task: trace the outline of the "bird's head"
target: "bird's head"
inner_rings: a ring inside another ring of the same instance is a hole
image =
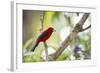
[[[54,32],[55,31],[53,27],[49,27],[47,30],[50,32]]]

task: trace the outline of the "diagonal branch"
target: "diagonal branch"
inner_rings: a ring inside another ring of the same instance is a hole
[[[51,60],[52,61],[57,59],[62,53],[70,44],[74,38],[76,36],[77,36],[78,33],[87,29],[91,27],[90,26],[86,28],[83,30],[82,28],[84,24],[84,23],[87,19],[89,15],[89,13],[85,13],[78,23],[76,25],[71,33],[64,41],[61,45],[56,52],[50,55],[49,56],[49,60]]]
[[[89,15],[89,13],[85,13],[85,15],[83,15],[83,16],[79,22],[76,24],[80,24],[81,26],[84,25],[84,24],[87,19]]]

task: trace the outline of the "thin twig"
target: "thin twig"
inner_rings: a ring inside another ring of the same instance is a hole
[[[90,24],[89,26],[79,31],[82,32],[92,27],[91,26]]]

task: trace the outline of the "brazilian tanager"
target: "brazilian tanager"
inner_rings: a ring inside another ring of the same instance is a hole
[[[40,42],[46,42],[46,40],[48,40],[53,32],[55,31],[54,28],[50,27],[49,28],[42,32],[38,38],[37,38],[35,46],[30,50],[33,51],[34,51],[36,47],[37,47]]]

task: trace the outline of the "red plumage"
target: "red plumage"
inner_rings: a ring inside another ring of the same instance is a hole
[[[37,38],[35,46],[33,47],[31,51],[34,51],[36,47],[37,47],[40,42],[44,42],[49,39],[54,30],[52,27],[49,27],[48,29],[41,33],[39,37]]]

